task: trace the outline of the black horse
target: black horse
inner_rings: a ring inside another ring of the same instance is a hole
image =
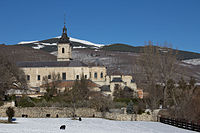
[[[65,130],[66,126],[64,125],[63,124],[60,128],[61,130]]]

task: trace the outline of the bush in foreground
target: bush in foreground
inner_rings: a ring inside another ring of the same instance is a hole
[[[12,121],[12,117],[14,117],[15,112],[13,108],[12,107],[8,107],[6,111],[6,113],[8,117],[8,122],[11,123]]]

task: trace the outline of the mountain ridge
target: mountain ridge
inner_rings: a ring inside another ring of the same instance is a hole
[[[144,46],[134,46],[127,44],[118,43],[112,44],[97,44],[84,40],[74,38],[70,37],[70,40],[72,44],[74,49],[80,49],[85,48],[97,50],[113,51],[124,52],[142,53]],[[20,45],[34,48],[35,49],[40,49],[51,53],[57,51],[57,43],[60,37],[59,35],[58,37],[56,37],[44,40],[38,41],[39,40],[33,41],[26,41],[20,42],[16,45]],[[182,60],[196,59],[200,58],[200,53],[186,51],[173,49],[174,51],[178,51],[177,58],[177,59]],[[157,47],[156,45],[155,47]]]

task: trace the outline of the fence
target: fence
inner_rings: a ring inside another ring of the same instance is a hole
[[[160,117],[160,122],[166,124],[167,124],[181,128],[195,131],[200,132],[200,125],[196,123],[188,122],[174,119],[168,118],[166,118]]]

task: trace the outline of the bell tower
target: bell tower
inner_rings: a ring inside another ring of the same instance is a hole
[[[69,38],[67,35],[67,30],[65,25],[65,21],[64,20],[64,25],[62,35],[58,42],[57,47],[58,47],[57,56],[57,61],[68,61],[72,60],[71,56],[72,48],[72,44],[70,43]]]

